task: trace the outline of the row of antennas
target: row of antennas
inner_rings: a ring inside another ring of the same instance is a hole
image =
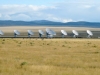
[[[51,38],[55,36],[56,34],[56,32],[55,31],[48,28],[46,28],[46,32],[47,38]],[[76,38],[80,35],[79,34],[76,30],[72,30],[72,31],[74,35],[72,36]],[[68,35],[66,31],[65,30],[61,30],[62,38],[63,38]],[[28,34],[28,37],[30,37],[35,34],[33,32],[32,30],[27,30]],[[93,33],[89,30],[86,31],[88,35],[87,37],[90,38],[93,36]],[[16,37],[21,34],[20,33],[18,30],[14,30],[14,37]],[[43,34],[44,36],[44,32],[42,30],[38,30],[40,39],[42,36]],[[3,31],[1,29],[0,31],[0,35],[4,35]]]
[[[34,36],[34,34],[32,30],[27,30],[28,34],[28,37],[31,37],[33,34]],[[20,32],[18,30],[14,30],[14,36],[17,37],[17,35],[20,35]],[[39,35],[41,38],[43,34],[44,36],[44,32],[42,30],[38,30],[39,31]]]

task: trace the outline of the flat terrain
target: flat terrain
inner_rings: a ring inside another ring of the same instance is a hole
[[[59,27],[61,26],[57,27],[43,26],[3,26],[5,27],[0,27],[0,30],[3,30],[5,32],[11,32],[16,29],[20,31],[23,31],[28,32],[26,30],[30,29],[34,31],[39,31],[37,30],[41,29],[45,31],[46,28],[50,28],[56,31],[61,31],[59,30],[63,29],[67,31],[70,31],[74,29],[80,31],[87,30],[87,29],[95,31],[99,31],[100,29],[100,28],[96,28],[82,27],[69,27],[65,26],[67,27],[61,27],[63,26]]]
[[[100,75],[100,40],[98,39],[20,39],[22,38],[18,39],[5,39],[1,38],[0,41],[0,75]]]
[[[5,37],[8,36],[6,37],[10,36],[13,37],[14,36],[14,32],[12,31],[17,30],[20,32],[20,36],[19,37],[21,36],[22,38],[23,36],[26,37],[28,36],[27,31],[28,30],[32,30],[34,33],[35,34],[31,37],[39,37],[38,29],[39,31],[39,29],[43,30],[45,34],[46,34],[46,33],[45,29],[48,28],[49,28],[55,31],[57,35],[54,37],[61,37],[62,35],[61,34],[61,30],[64,30],[69,34],[65,37],[73,37],[72,29],[73,30],[75,30],[79,32],[79,37],[81,37],[86,38],[87,36],[86,30],[91,30],[93,32],[94,36],[92,36],[96,38],[100,37],[100,28],[95,28],[81,27],[57,27],[43,26],[10,26],[6,27],[0,27],[0,31],[1,29],[4,33],[5,34],[1,37]],[[45,37],[46,37],[46,35],[42,36]]]

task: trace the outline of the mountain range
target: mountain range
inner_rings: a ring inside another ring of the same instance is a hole
[[[72,22],[65,22],[67,23],[59,22],[55,22],[46,20],[42,20],[28,21],[20,21],[6,20],[0,20],[0,26],[66,26],[79,27],[94,27],[98,28],[99,27],[100,29],[100,22],[88,22],[84,21]]]

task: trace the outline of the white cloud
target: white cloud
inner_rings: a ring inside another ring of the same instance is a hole
[[[33,9],[35,11],[44,10],[42,9],[47,9],[47,7],[43,5],[41,6],[37,6],[29,5],[29,8]]]
[[[15,20],[19,20],[17,19],[22,20],[27,21],[25,20],[30,21],[31,19],[31,17],[25,14],[19,14],[11,17]]]
[[[58,18],[51,14],[47,14],[47,18],[45,19],[51,19],[53,21],[54,20],[55,21],[59,21],[59,18]]]
[[[6,19],[10,19],[12,18],[8,15],[4,15],[4,18]]]
[[[52,21],[63,22],[64,23],[68,22],[72,22],[74,20],[70,19],[66,19],[53,16],[55,15],[49,14],[47,15],[47,19],[48,19]]]
[[[91,8],[93,6],[89,5],[84,5],[85,8]]]
[[[84,0],[79,1],[79,0],[76,1],[78,2],[74,1],[70,2],[58,3],[50,6],[42,5],[36,6],[38,5],[0,5],[0,19],[9,20],[7,19],[14,20],[27,20],[25,21],[34,20],[44,20],[42,19],[54,21],[67,22],[82,20],[87,21],[100,21],[100,19],[98,15],[100,15],[100,6],[99,2],[98,4],[94,2],[93,4],[93,1],[93,0],[92,1],[92,2],[90,1],[89,0],[86,4],[86,0],[82,1]],[[89,3],[90,2],[92,3]]]
[[[70,19],[64,19],[61,21],[65,23],[68,22],[72,22],[74,20]]]
[[[45,19],[46,17],[49,13],[48,14],[49,10],[56,9],[56,7],[54,6],[47,6],[43,5],[39,6],[33,5],[1,5],[0,8],[0,13],[1,13],[5,16],[1,19],[5,19],[9,20],[7,19],[18,20],[29,20],[27,21],[32,20]]]

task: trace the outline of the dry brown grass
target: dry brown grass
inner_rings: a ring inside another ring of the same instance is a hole
[[[100,73],[100,40],[98,39],[43,39],[45,40],[37,39],[0,39],[0,75],[99,75]]]

